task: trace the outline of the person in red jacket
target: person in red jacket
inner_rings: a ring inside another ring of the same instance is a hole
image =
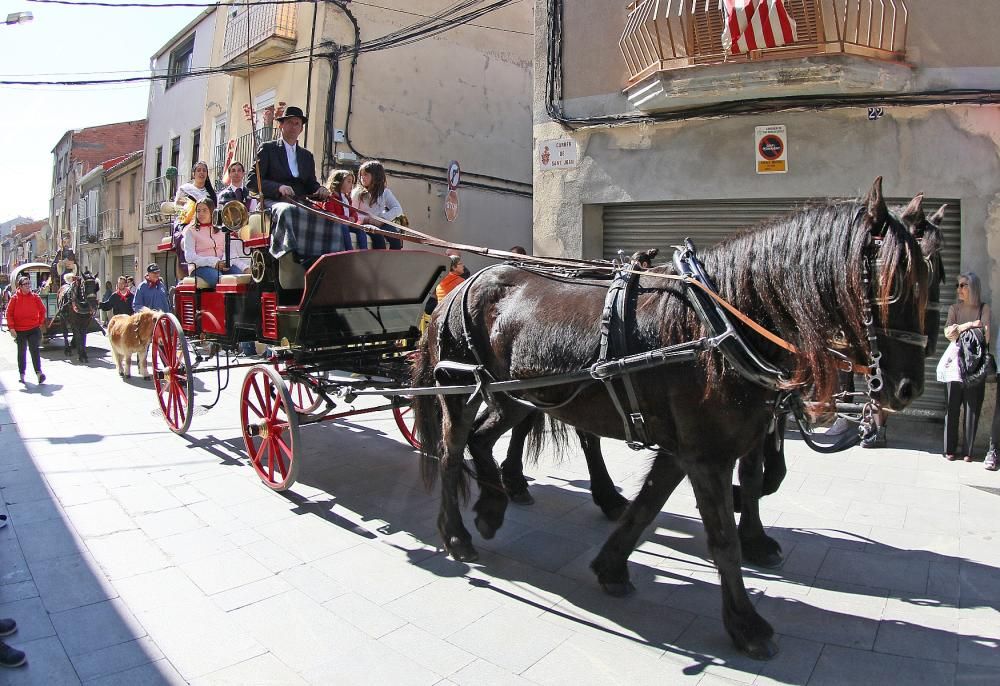
[[[6,319],[8,327],[13,333],[17,342],[20,383],[25,384],[26,353],[29,349],[38,383],[44,383],[46,377],[41,370],[39,347],[42,326],[46,317],[46,308],[40,297],[31,290],[30,279],[24,275],[17,280],[17,289],[6,307]]]

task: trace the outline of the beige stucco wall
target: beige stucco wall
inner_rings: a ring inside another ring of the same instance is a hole
[[[411,179],[390,173],[389,183],[415,228],[451,240],[503,248],[531,242],[531,164],[532,3],[518,3],[484,16],[473,23],[494,28],[463,26],[408,46],[359,55],[348,134],[362,161],[367,158],[403,160],[443,168],[452,160],[459,160],[467,181],[460,189],[460,209],[457,221],[448,223],[444,215],[444,195],[447,190],[442,171],[402,165],[406,169],[435,176],[438,180]],[[343,58],[336,87],[335,111],[327,131],[327,98],[333,73],[328,59],[314,60],[306,146],[315,155],[319,174],[323,174],[324,141],[334,130],[347,128],[350,59]],[[215,77],[209,81],[203,131],[210,132],[215,118],[222,110],[229,111],[229,138],[251,132],[241,109],[250,98],[244,73],[239,72],[230,77]],[[363,5],[350,6],[361,28],[361,41],[371,40],[410,25],[446,6],[441,0],[385,3],[410,13],[393,12]],[[304,105],[309,65],[307,61],[255,69],[250,76],[253,96],[274,88],[279,102]],[[321,5],[317,31],[317,51],[326,39],[341,45],[354,45],[354,28],[340,9],[332,4]],[[312,7],[300,4],[297,16],[297,49],[308,49],[312,22]],[[469,187],[471,181],[521,190],[522,196]],[[220,20],[216,30],[215,61],[220,62],[225,22]],[[520,183],[515,184],[473,177],[472,172]],[[349,151],[346,143],[338,143],[333,151]]]
[[[575,169],[542,171],[536,167],[533,210],[535,247],[538,253],[598,257],[601,245],[600,206],[607,203],[701,199],[842,196],[863,193],[878,174],[884,177],[886,194],[901,196],[922,192],[962,200],[962,266],[983,276],[986,298],[1000,292],[1000,122],[999,105],[886,106],[883,118],[869,122],[865,106],[759,115],[737,115],[708,119],[692,118],[674,122],[585,127],[572,132],[548,119],[544,92],[545,48],[544,22],[540,15],[536,27],[535,140],[570,136],[580,144],[580,164]],[[951,2],[946,9],[932,0],[911,0],[907,56],[909,61],[902,88],[915,90],[966,87],[995,88],[1000,74],[1000,49],[988,36],[992,22],[981,22],[983,11],[1000,18],[1000,3]],[[626,70],[617,46],[625,17],[624,4],[612,6],[597,0],[579,0],[565,5],[564,102],[567,113],[580,116],[633,112],[622,94]],[[755,126],[783,123],[787,128],[788,174],[755,174]],[[861,60],[859,73],[879,74],[869,60]],[[546,0],[536,1],[536,15],[546,7]],[[782,95],[780,83],[770,94]],[[735,89],[730,99],[739,99],[741,91]],[[781,61],[768,63],[779,70]]]

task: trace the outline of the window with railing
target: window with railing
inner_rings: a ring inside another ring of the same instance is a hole
[[[167,221],[166,217],[161,212],[161,206],[163,202],[173,199],[171,194],[172,180],[165,176],[161,176],[147,182],[144,195],[144,212],[147,222],[160,223]]]
[[[122,219],[122,210],[118,209],[111,209],[100,213],[98,216],[99,238],[102,241],[107,241],[121,239],[123,234]]]
[[[767,0],[767,9],[780,5],[790,20],[783,36],[776,38],[770,27],[762,28],[758,2],[750,3],[757,13],[756,24],[752,14],[727,16],[727,7],[744,8],[746,0],[635,0],[626,7],[627,16],[619,47],[629,73],[629,86],[654,73],[694,66],[772,59],[784,59],[823,54],[846,54],[891,61],[900,61],[904,58],[908,18],[905,0]],[[749,43],[738,40],[744,31],[749,32]]]
[[[242,7],[229,15],[224,38],[222,60],[227,62],[265,44],[270,38],[294,44],[295,39],[296,7],[292,2],[287,4],[255,5],[248,8]]]

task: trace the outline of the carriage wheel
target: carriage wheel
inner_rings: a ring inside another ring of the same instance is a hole
[[[295,380],[289,380],[288,384],[288,388],[292,404],[296,412],[303,414],[311,414],[317,410],[323,402],[323,398],[312,389],[310,385],[306,382]]]
[[[243,385],[241,399],[241,422],[244,439],[251,463],[264,484],[275,491],[285,491],[296,481],[300,459],[295,453],[299,442],[298,427],[298,416],[285,383],[277,371],[268,366],[254,366],[246,377]]]
[[[183,434],[189,429],[191,423],[194,391],[189,350],[185,336],[177,319],[171,314],[164,314],[159,316],[155,322],[151,340],[153,375],[154,385],[162,413],[170,429],[176,433]]]
[[[417,435],[417,430],[415,422],[415,417],[410,398],[397,396],[393,398],[393,406],[392,411],[396,424],[404,438],[410,445],[416,449],[421,449],[421,443]]]
[[[253,281],[258,284],[263,282],[267,275],[267,265],[266,258],[263,251],[258,249],[251,252],[250,265],[250,273]]]

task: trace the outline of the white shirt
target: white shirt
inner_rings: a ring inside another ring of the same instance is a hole
[[[385,188],[379,200],[371,207],[363,198],[364,190],[359,187],[352,192],[352,204],[359,213],[366,216],[360,216],[361,223],[381,224],[381,220],[393,221],[403,213],[403,209],[398,201],[389,189]]]
[[[282,141],[286,154],[290,171],[293,177],[299,178],[299,172],[297,164],[297,157],[296,153],[297,145],[291,145],[282,139]]]

